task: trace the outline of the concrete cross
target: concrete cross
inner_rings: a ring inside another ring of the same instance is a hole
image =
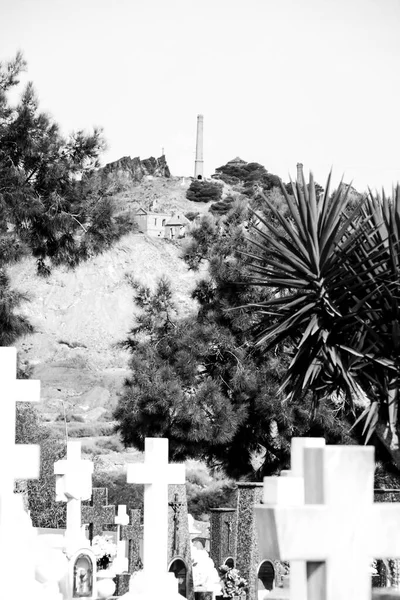
[[[108,492],[107,488],[93,488],[92,497],[90,504],[84,504],[81,508],[81,524],[89,524],[89,539],[91,543],[95,535],[102,535],[104,529],[104,525],[109,524],[115,524],[115,505],[108,505]]]
[[[307,490],[307,495],[304,486],[304,448],[325,447],[325,440],[322,438],[306,438],[292,438],[291,449],[291,470],[281,471],[280,477],[264,477],[263,503],[271,506],[288,505],[292,504],[297,505],[303,505],[305,502],[305,494],[307,497],[307,503],[313,503],[314,499],[318,498],[319,491],[317,485],[311,490]],[[303,561],[292,561],[290,565],[290,600],[307,600],[307,574],[306,563]],[[263,558],[271,558],[275,559],[280,557],[271,554],[269,557],[264,556]],[[316,483],[322,486],[322,476]]]
[[[116,573],[121,573],[128,570],[129,563],[128,562],[128,558],[126,556],[126,541],[121,539],[121,527],[128,525],[129,521],[129,516],[126,511],[126,505],[117,505],[117,514],[115,515],[114,522],[117,528],[117,546],[116,555],[113,561],[113,567]]]
[[[67,458],[62,460],[57,461],[54,465],[54,472],[56,475],[56,501],[62,501],[67,502],[67,523],[66,536],[73,539],[82,537],[81,524],[81,501],[91,498],[92,492],[92,483],[93,463],[89,460],[81,460],[81,442],[77,440],[67,442]]]
[[[128,542],[128,571],[132,573],[138,570],[140,566],[140,556],[139,552],[140,546],[139,542],[141,529],[141,513],[140,509],[134,509],[129,511],[129,524],[125,523],[120,526],[120,540],[123,541]]]
[[[323,448],[304,448],[304,471],[305,499],[307,504],[307,489],[312,501],[308,504],[296,506],[293,500],[286,506],[279,505],[274,507],[260,505],[256,507],[259,542],[263,555],[278,553],[280,560],[302,560],[307,562],[307,584],[308,600],[347,600],[352,597],[361,600],[371,600],[371,582],[370,565],[373,558],[400,557],[400,537],[392,534],[400,529],[400,505],[388,503],[373,503],[374,447],[344,446],[327,446]]]
[[[2,401],[1,408],[0,431],[0,441],[2,454],[4,461],[0,482],[0,491],[2,498],[12,495],[14,491],[14,479],[32,479],[39,477],[40,455],[39,445],[30,444],[15,444],[16,420],[16,402],[40,402],[40,381],[32,380],[16,380],[17,353],[15,348],[0,347],[0,376]]]
[[[17,353],[15,348],[0,347],[0,375],[1,397],[0,440],[1,457],[2,455],[0,486],[0,543],[0,572],[4,580],[18,582],[18,592],[25,596],[25,589],[29,590],[34,583],[34,564],[31,552],[31,540],[25,539],[25,545],[21,550],[21,539],[16,535],[16,525],[15,518],[19,520],[17,527],[26,534],[22,521],[28,523],[29,519],[19,503],[20,499],[14,495],[14,487],[15,479],[31,479],[39,477],[40,463],[40,450],[38,445],[15,444],[16,428],[16,402],[38,402],[40,398],[40,382],[31,380],[16,380],[17,368]],[[23,581],[19,581],[22,569],[24,574]],[[20,560],[15,560],[16,555]]]
[[[144,528],[143,555],[144,571],[153,581],[161,584],[164,574],[168,575],[168,484],[185,484],[185,466],[178,464],[168,464],[168,439],[162,438],[145,438],[145,463],[129,465],[127,469],[127,479],[128,483],[144,484]]]

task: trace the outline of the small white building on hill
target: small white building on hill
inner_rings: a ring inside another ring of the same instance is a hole
[[[136,212],[133,217],[138,226],[139,231],[152,237],[174,239],[185,236],[186,229],[190,222],[183,214],[157,213],[148,211],[140,207]]]

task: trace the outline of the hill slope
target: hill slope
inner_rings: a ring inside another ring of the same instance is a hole
[[[21,310],[30,320],[36,329],[36,333],[21,340],[18,345],[20,357],[34,367],[32,378],[40,378],[42,385],[42,408],[50,419],[62,411],[61,399],[65,401],[67,409],[89,420],[95,420],[114,405],[124,379],[128,373],[127,367],[129,355],[126,351],[118,348],[114,345],[125,337],[133,321],[132,291],[125,277],[127,273],[151,287],[162,274],[172,279],[179,314],[184,315],[195,309],[195,304],[190,295],[195,283],[195,277],[180,258],[180,247],[166,240],[153,239],[140,234],[127,234],[112,249],[80,265],[73,271],[63,267],[54,268],[48,279],[37,278],[34,259],[27,259],[9,269],[12,287],[29,294],[31,300],[22,306]]]

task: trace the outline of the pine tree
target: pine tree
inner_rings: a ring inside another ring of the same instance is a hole
[[[255,302],[270,296],[268,290],[250,285],[248,267],[239,254],[246,247],[245,224],[250,218],[246,202],[238,202],[226,216],[219,220],[204,218],[185,252],[186,261],[195,268],[204,258],[209,262],[208,276],[197,285],[193,293],[200,306],[198,313],[183,320],[178,319],[174,311],[171,285],[163,281],[152,291],[135,283],[135,304],[143,310],[124,345],[131,349],[131,373],[114,414],[124,443],[143,450],[145,436],[165,436],[169,438],[171,459],[180,460],[190,457],[206,459],[209,465],[222,467],[228,476],[257,478],[278,472],[289,465],[290,440],[293,435],[324,435],[331,444],[351,440],[346,414],[340,421],[328,401],[314,418],[311,414],[311,402],[282,405],[278,389],[289,362],[286,348],[282,347],[266,356],[252,345],[250,332],[258,323],[258,316],[239,307],[251,301]]]

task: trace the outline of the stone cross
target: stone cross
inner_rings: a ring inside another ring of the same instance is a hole
[[[21,540],[16,534],[16,526],[23,531],[22,520],[29,520],[26,514],[22,509],[22,504],[18,504],[20,498],[14,495],[14,485],[15,479],[31,479],[39,477],[40,459],[40,450],[38,445],[15,444],[16,426],[16,402],[38,402],[40,398],[40,382],[31,380],[16,380],[17,353],[15,348],[0,347],[0,375],[1,397],[0,441],[2,459],[0,487],[0,570],[3,575],[3,579],[13,583],[15,593],[28,598],[29,592],[35,584],[34,559],[31,552],[32,548],[28,539],[24,539],[24,547],[21,549]],[[23,572],[23,577],[21,581],[21,568]],[[16,525],[15,519],[20,520]]]
[[[264,497],[268,504],[255,507],[260,547],[264,556],[273,554],[283,560],[307,561],[307,600],[346,600],[353,598],[359,600],[371,600],[371,582],[370,565],[373,557],[400,557],[400,537],[392,534],[400,528],[400,505],[388,503],[373,503],[374,449],[370,446],[327,446],[304,449],[304,487],[306,504],[302,505],[299,497],[297,506],[293,496],[286,505],[269,506],[268,497]]]
[[[178,516],[179,510],[183,505],[183,503],[179,502],[178,499],[178,494],[174,494],[174,501],[169,503],[169,506],[172,508],[173,514],[174,529],[173,534],[173,553],[175,554],[177,550],[177,538]]]
[[[139,540],[141,525],[141,509],[134,509],[129,511],[129,524],[122,524],[120,527],[120,540],[123,541],[128,542],[128,571],[131,573],[137,571],[140,565],[139,544]]]
[[[38,445],[15,443],[16,420],[16,402],[40,402],[40,381],[32,380],[16,380],[17,353],[15,348],[0,347],[0,377],[2,402],[1,407],[0,430],[0,441],[3,459],[10,468],[2,468],[0,483],[0,492],[4,503],[7,497],[13,497],[15,479],[31,479],[39,477],[40,451]]]
[[[157,589],[162,594],[163,585],[170,586],[172,594],[172,580],[168,576],[168,484],[185,484],[185,466],[178,464],[168,464],[168,438],[145,438],[145,463],[129,465],[127,469],[127,482],[144,485],[144,529],[143,552],[144,574],[149,583],[152,582],[154,595]],[[171,584],[167,584],[167,579]]]
[[[93,488],[91,504],[82,505],[81,510],[81,524],[89,524],[89,539],[91,543],[95,535],[102,535],[104,529],[104,525],[109,524],[115,524],[115,505],[108,505],[108,492],[107,488]]]
[[[56,501],[63,501],[67,502],[67,522],[66,537],[73,539],[78,539],[82,538],[81,518],[81,501],[91,498],[92,492],[92,480],[93,464],[90,460],[81,460],[81,442],[77,440],[67,442],[67,458],[62,460],[56,461],[54,465],[54,472],[56,475]]]

